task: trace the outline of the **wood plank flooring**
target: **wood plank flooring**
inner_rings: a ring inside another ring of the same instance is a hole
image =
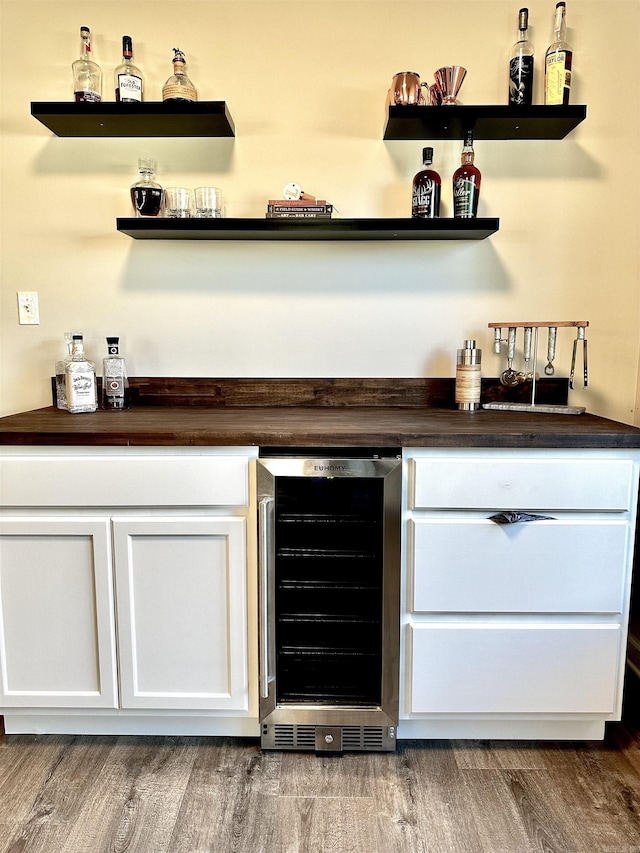
[[[287,752],[261,752],[256,741],[230,738],[9,736],[0,739],[0,853],[640,853],[640,704],[635,696],[622,723],[610,725],[604,742],[401,741],[396,753],[347,753],[337,756]]]

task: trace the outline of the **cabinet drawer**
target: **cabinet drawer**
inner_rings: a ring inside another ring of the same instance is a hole
[[[248,457],[241,455],[218,456],[203,455],[93,456],[13,456],[0,459],[0,506],[183,506],[208,505],[245,506],[248,501]]]
[[[624,520],[592,520],[560,519],[503,525],[496,524],[487,518],[448,519],[419,519],[411,523],[413,534],[413,611],[433,612],[621,612],[630,535],[629,525]]]
[[[411,713],[599,713],[610,714],[615,711],[620,639],[620,628],[612,625],[558,626],[473,625],[452,623],[444,625],[411,625]]]
[[[411,504],[414,509],[459,509],[582,510],[625,511],[632,506],[633,463],[627,460],[603,460],[573,459],[536,460],[514,457],[508,459],[448,458],[413,459],[413,491]]]

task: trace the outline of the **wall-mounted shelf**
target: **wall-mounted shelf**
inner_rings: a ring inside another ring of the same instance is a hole
[[[510,139],[562,139],[586,118],[587,107],[583,105],[518,107],[494,105],[467,105],[461,106],[389,106],[383,139],[388,140],[412,140],[463,139],[467,129],[473,129],[475,139],[505,140]]]
[[[138,104],[127,104],[112,102],[88,103],[62,102],[31,102],[31,114],[59,137],[235,137],[235,125],[224,101],[204,101],[199,102],[146,102]]]
[[[320,241],[369,240],[481,240],[496,232],[499,228],[499,218],[458,219],[451,218],[429,219],[397,218],[373,218],[314,220],[250,218],[225,218],[219,219],[117,218],[117,230],[135,239],[210,240],[297,240]]]

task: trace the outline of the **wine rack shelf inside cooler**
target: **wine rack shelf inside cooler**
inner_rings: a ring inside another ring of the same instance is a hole
[[[452,218],[428,219],[408,218],[372,218],[319,220],[248,218],[196,219],[177,219],[117,218],[117,230],[135,239],[208,240],[305,240],[309,241],[374,240],[482,240],[499,230],[499,218],[456,219]]]
[[[201,101],[197,102],[146,102],[138,104],[126,104],[114,102],[85,103],[65,102],[31,102],[31,114],[59,137],[235,137],[235,124],[224,101]]]
[[[562,139],[586,118],[587,107],[583,105],[547,106],[538,105],[518,107],[497,105],[441,106],[411,106],[389,106],[383,139],[388,140],[416,140],[463,139],[467,130],[473,130],[475,139],[500,140],[533,139]]]

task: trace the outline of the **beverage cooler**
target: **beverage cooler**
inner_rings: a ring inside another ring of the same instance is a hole
[[[398,718],[401,456],[395,448],[360,451],[324,451],[322,456],[264,449],[258,462],[260,601],[260,707],[262,748],[326,751],[361,750],[394,750]]]

